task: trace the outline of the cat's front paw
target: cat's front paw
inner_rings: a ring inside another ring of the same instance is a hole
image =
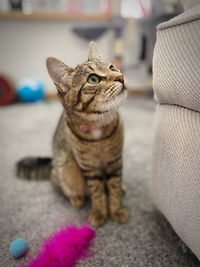
[[[99,211],[98,210],[94,210],[90,213],[89,218],[89,220],[90,224],[94,227],[98,227],[102,226],[105,222],[107,218],[107,214],[103,214]]]
[[[117,222],[122,223],[123,223],[127,222],[129,218],[129,214],[127,210],[125,208],[121,208],[117,210],[118,211],[113,212],[110,214],[112,219]]]

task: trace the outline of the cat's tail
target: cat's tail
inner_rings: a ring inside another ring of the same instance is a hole
[[[16,166],[16,172],[18,177],[21,178],[31,180],[43,180],[50,179],[51,172],[52,168],[52,160],[51,158],[31,157],[26,157],[18,162]]]

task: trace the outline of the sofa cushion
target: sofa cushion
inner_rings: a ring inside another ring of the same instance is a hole
[[[160,24],[157,28],[157,41],[155,47],[153,61],[153,84],[156,100],[161,104],[172,104],[185,107],[200,112],[200,5],[196,5],[195,7],[191,8],[180,15],[164,23]]]
[[[159,209],[165,216],[171,224],[174,229],[181,238],[200,260],[200,196],[200,140],[199,136],[200,130],[200,113],[189,110],[185,108],[172,105],[158,105],[156,115],[156,126],[153,159],[153,171],[151,187],[153,199]]]

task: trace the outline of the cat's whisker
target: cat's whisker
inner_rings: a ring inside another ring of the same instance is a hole
[[[121,100],[121,98],[119,97],[115,99],[114,100],[116,108],[118,108],[120,104]]]
[[[116,109],[116,105],[115,100],[114,98],[111,103],[113,111],[114,110]]]
[[[101,118],[102,116],[103,126],[105,126],[104,117],[104,107],[105,101],[103,101],[102,109]]]
[[[116,109],[118,105],[117,102],[117,101],[118,100],[114,99],[114,105]]]
[[[111,120],[113,120],[115,116],[113,115],[115,115],[115,111],[116,107],[115,106],[114,101],[113,99],[110,103],[111,108],[109,110],[111,118]]]
[[[110,109],[108,110],[111,121],[113,120],[113,115]]]
[[[112,101],[112,102],[110,103],[111,107],[112,112],[114,108],[115,108],[113,100]]]

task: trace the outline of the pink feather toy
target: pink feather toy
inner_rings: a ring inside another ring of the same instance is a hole
[[[96,232],[87,225],[78,228],[72,225],[67,227],[61,228],[61,230],[52,234],[51,236],[47,238],[45,242],[41,246],[41,248],[37,255],[36,259],[31,259],[29,264],[20,266],[23,267],[73,267],[80,259],[84,259],[93,255],[87,251],[92,244],[92,239],[96,236]]]

